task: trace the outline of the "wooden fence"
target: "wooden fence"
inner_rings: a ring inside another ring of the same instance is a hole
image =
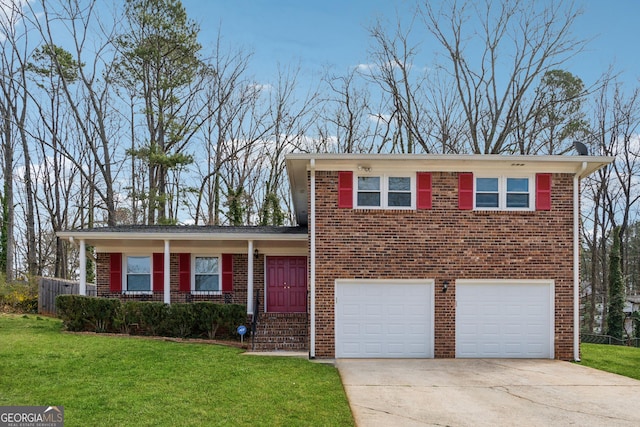
[[[38,282],[38,314],[55,315],[57,314],[55,303],[55,299],[57,295],[66,294],[79,294],[79,283],[77,282],[53,278],[40,278]],[[86,296],[96,296],[96,286],[92,284],[86,284]]]

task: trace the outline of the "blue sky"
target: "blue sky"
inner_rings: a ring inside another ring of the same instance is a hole
[[[397,13],[405,20],[412,16],[415,2],[402,0],[182,0],[189,15],[201,25],[201,41],[206,46],[213,42],[220,28],[225,44],[242,47],[253,53],[252,68],[258,79],[272,79],[279,64],[284,66],[299,64],[303,73],[321,73],[323,66],[332,66],[335,73],[342,74],[351,67],[366,62],[370,42],[366,28],[379,17],[395,23]],[[640,0],[576,0],[576,4],[584,9],[584,13],[576,22],[574,33],[577,38],[593,39],[585,51],[564,67],[584,80],[586,85],[593,83],[612,63],[627,85],[637,85],[640,74],[640,62],[637,33],[638,19],[640,15]],[[421,59],[427,67],[433,58],[427,47],[423,46]]]

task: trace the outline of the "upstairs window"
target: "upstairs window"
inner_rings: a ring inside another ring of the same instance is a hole
[[[411,189],[411,179],[408,177],[388,177],[388,207],[411,207],[412,192]]]
[[[381,184],[380,186],[381,177],[376,176],[374,177],[357,177],[357,206],[362,207],[381,207]]]
[[[499,178],[476,178],[476,208],[499,208]]]
[[[414,178],[411,176],[405,176],[393,174],[386,174],[377,176],[356,176],[356,207],[361,208],[412,208],[415,204],[415,191]]]
[[[532,202],[531,180],[530,177],[476,177],[475,182],[475,208],[482,210],[496,210],[500,209],[509,210],[532,210],[534,206]]]
[[[530,208],[529,185],[529,178],[506,178],[506,208]]]

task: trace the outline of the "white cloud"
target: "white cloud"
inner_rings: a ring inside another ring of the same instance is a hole
[[[31,0],[0,0],[0,42],[4,41],[7,37],[8,33],[13,32],[16,26],[22,21],[23,17],[22,11],[29,2]]]
[[[389,114],[384,114],[381,113],[377,114],[369,114],[368,118],[369,118],[370,121],[375,122],[381,122],[385,124],[388,124],[392,118],[393,117]]]

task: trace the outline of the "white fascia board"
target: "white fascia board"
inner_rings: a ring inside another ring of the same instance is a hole
[[[518,170],[524,172],[568,173],[574,174],[580,170],[585,161],[588,165],[582,176],[586,176],[598,169],[612,162],[615,157],[599,156],[536,155],[463,155],[407,154],[287,154],[287,168],[300,169],[302,165],[306,167],[312,158],[316,161],[316,170],[323,171],[350,170],[355,171],[359,168],[371,168],[372,173],[378,168],[385,170],[393,169],[450,172],[471,172],[485,170]],[[296,171],[289,170],[290,178]],[[292,182],[294,188],[298,182]]]
[[[94,232],[72,231],[59,231],[56,236],[65,239],[81,239],[94,241],[117,240],[163,240],[174,241],[178,240],[201,241],[215,241],[219,240],[230,241],[246,241],[250,240],[259,241],[307,241],[307,234],[253,233],[170,233],[136,232],[125,231],[117,232]]]

